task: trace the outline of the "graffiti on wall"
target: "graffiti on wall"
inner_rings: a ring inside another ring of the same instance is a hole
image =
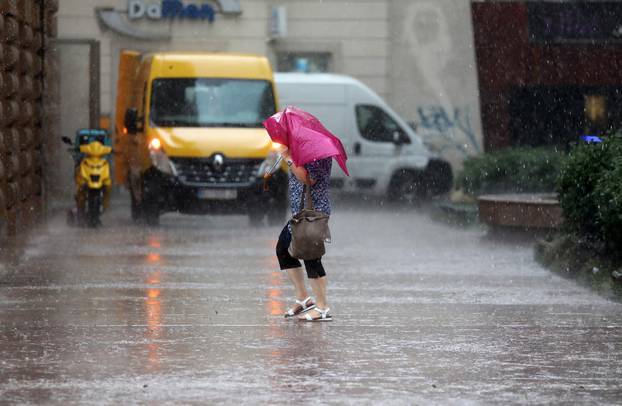
[[[440,105],[429,105],[417,107],[417,116],[413,123],[415,128],[425,141],[442,154],[450,152],[457,153],[463,157],[480,152],[481,148],[478,142],[472,123],[472,115],[468,106],[446,108]]]
[[[408,113],[417,131],[430,148],[455,164],[459,164],[468,156],[482,152],[482,142],[481,125],[479,116],[477,88],[472,83],[476,79],[474,53],[464,52],[465,48],[473,45],[464,40],[464,33],[469,27],[456,28],[454,1],[421,0],[404,6],[402,40],[403,47],[409,55],[406,66],[412,63],[415,69],[406,75],[417,82],[417,93],[413,96],[420,100]],[[396,89],[406,98],[409,94],[405,89]],[[461,12],[468,13],[469,7],[463,7]],[[462,66],[467,69],[457,70],[455,66]]]

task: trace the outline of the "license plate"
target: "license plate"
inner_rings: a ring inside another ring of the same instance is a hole
[[[237,198],[237,189],[203,189],[198,191],[198,199],[215,200],[232,200]]]

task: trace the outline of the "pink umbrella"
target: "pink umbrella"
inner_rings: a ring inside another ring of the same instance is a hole
[[[323,126],[321,122],[313,115],[303,110],[293,106],[288,106],[284,111],[276,113],[264,121],[263,124],[271,138],[275,142],[287,146],[290,151],[292,160],[298,167],[313,161],[331,157],[335,159],[345,174],[350,176],[346,165],[347,156],[341,141]]]

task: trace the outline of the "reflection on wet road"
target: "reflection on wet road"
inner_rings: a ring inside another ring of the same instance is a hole
[[[293,294],[272,253],[280,227],[248,228],[245,217],[191,217],[166,214],[157,230],[130,225],[123,200],[105,217],[102,230],[68,229],[60,216],[26,246],[17,259],[5,260],[0,270],[0,403],[189,403],[359,403],[567,403],[580,402],[617,403],[622,397],[620,374],[622,367],[622,307],[545,271],[534,262],[529,245],[489,240],[479,229],[463,230],[432,222],[424,212],[395,208],[378,211],[337,205],[332,222],[333,242],[325,261],[330,280],[329,294],[335,319],[334,323],[305,324],[281,318]]]

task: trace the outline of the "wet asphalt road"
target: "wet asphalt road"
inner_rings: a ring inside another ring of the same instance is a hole
[[[104,217],[105,226],[98,230],[67,228],[61,215],[54,219],[20,251],[5,250],[0,272],[0,404],[216,404],[436,404],[587,403],[614,404],[622,402],[622,307],[541,268],[534,261],[530,244],[498,241],[476,228],[465,230],[431,221],[425,211],[392,207],[381,211],[363,206],[336,205],[332,221],[333,243],[324,262],[329,276],[329,294],[335,322],[308,324],[282,319],[293,292],[278,268],[272,252],[280,227],[249,228],[245,217],[195,217],[166,214],[157,230],[130,225],[126,201],[115,201],[115,208]]]

